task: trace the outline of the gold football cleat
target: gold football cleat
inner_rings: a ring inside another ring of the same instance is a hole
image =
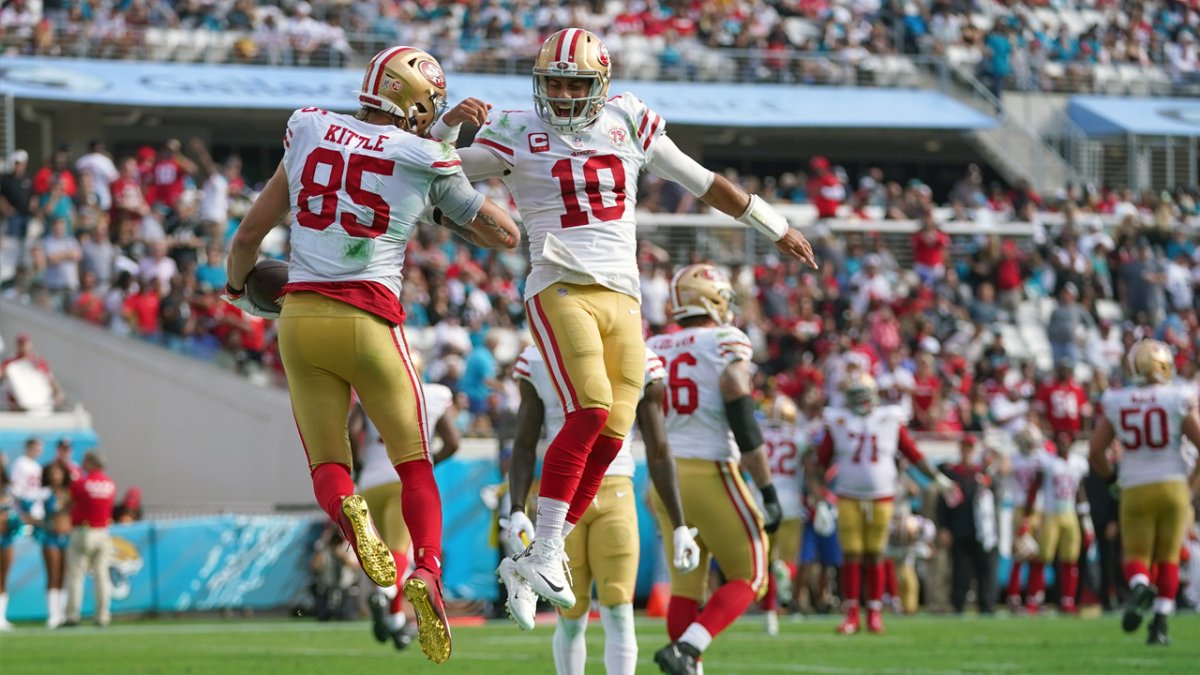
[[[394,586],[397,580],[397,572],[394,558],[375,528],[364,498],[359,495],[350,495],[343,500],[341,509],[352,527],[355,544],[354,548],[364,571],[373,582],[383,588]]]
[[[404,583],[404,592],[417,617],[418,627],[418,637],[422,650],[429,659],[439,664],[447,661],[451,654],[451,636],[438,581],[434,576],[424,569],[418,568]]]

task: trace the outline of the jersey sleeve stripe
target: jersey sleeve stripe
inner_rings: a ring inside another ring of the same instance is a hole
[[[661,122],[661,117],[654,115],[655,118],[650,130],[643,143],[643,150],[648,150],[649,146],[652,142],[655,134]]]
[[[511,159],[514,155],[514,151],[500,144],[485,138],[476,138],[475,143],[497,150],[505,154]]]
[[[449,160],[447,161],[437,161],[432,163],[431,168],[448,168],[462,165],[461,164],[461,160]]]
[[[650,116],[649,111],[643,112],[642,120],[637,131],[637,137],[641,138],[647,126]]]

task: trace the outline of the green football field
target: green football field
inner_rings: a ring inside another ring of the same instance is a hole
[[[533,633],[522,633],[504,621],[456,629],[452,661],[438,667],[424,659],[416,645],[402,654],[371,639],[367,622],[322,624],[300,619],[240,619],[225,621],[192,622],[164,620],[58,630],[28,627],[0,635],[0,674],[106,674],[155,673],[236,674],[280,673],[284,674],[427,673],[533,674],[554,673],[550,646],[553,624],[540,624]],[[720,636],[704,659],[707,675],[783,673],[1200,673],[1200,616],[1190,615],[1173,619],[1171,647],[1150,648],[1143,644],[1145,634],[1122,635],[1115,616],[1091,619],[1069,618],[889,618],[887,635],[835,636],[832,617],[798,621],[783,620],[779,637],[766,636],[757,617],[742,620]],[[640,673],[658,672],[650,657],[664,641],[664,624],[658,620],[639,619]],[[595,621],[588,635],[588,672],[603,673],[602,631]]]

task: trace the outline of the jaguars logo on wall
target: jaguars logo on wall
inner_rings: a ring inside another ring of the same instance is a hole
[[[127,539],[115,535],[111,539],[113,556],[110,571],[112,583],[112,600],[122,600],[128,598],[132,590],[132,578],[140,572],[144,565],[144,561],[137,547]]]

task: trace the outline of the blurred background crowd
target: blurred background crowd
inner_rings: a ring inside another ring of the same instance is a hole
[[[972,69],[995,89],[1108,91],[1200,85],[1197,39],[1200,17],[1195,3],[1184,0],[1034,0],[1029,2],[992,0],[781,0],[693,1],[678,0],[434,1],[348,0],[334,2],[226,0],[5,0],[0,11],[0,44],[8,53],[291,65],[359,65],[386,44],[432,44],[432,51],[447,68],[461,72],[524,72],[545,35],[570,25],[598,32],[612,50],[619,50],[618,76],[648,79],[731,79],[817,83],[888,81],[890,76],[912,76],[923,55],[944,56],[953,66]]]

